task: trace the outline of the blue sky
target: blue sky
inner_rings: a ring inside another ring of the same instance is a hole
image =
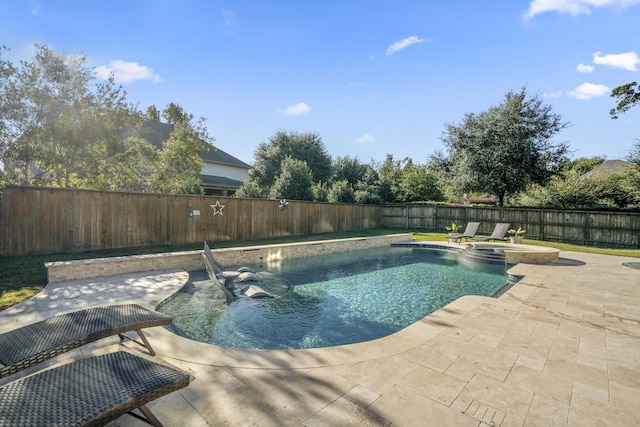
[[[150,104],[162,109],[172,101],[197,117],[205,117],[217,147],[251,164],[255,148],[278,131],[318,132],[331,156],[357,156],[362,162],[382,161],[387,154],[424,163],[431,153],[444,147],[440,139],[446,123],[460,123],[465,113],[479,113],[503,101],[505,93],[526,87],[529,94],[540,94],[572,126],[556,136],[555,142],[568,141],[574,157],[603,155],[610,159],[624,158],[640,135],[640,106],[612,121],[608,112],[616,103],[609,95],[612,88],[640,78],[640,0],[636,0],[428,1],[331,0],[313,1],[272,0],[268,1],[122,0],[97,1],[5,0],[0,5],[0,43],[12,49],[4,59],[32,59],[33,43],[44,43],[63,54],[85,54],[100,77],[112,72],[128,92],[128,100],[144,111]]]

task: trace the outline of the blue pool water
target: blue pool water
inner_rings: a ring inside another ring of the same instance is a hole
[[[254,298],[242,297],[228,305],[219,287],[211,282],[205,272],[194,273],[190,283],[157,310],[175,317],[172,328],[174,332],[195,340],[228,347],[260,349],[295,349],[325,347],[366,341],[382,337],[403,329],[461,296],[468,295],[494,296],[510,284],[504,265],[495,265],[463,262],[456,252],[430,249],[387,247],[336,254],[287,260],[274,264],[261,264],[251,266],[257,270],[267,271],[292,283],[291,290],[279,298]]]

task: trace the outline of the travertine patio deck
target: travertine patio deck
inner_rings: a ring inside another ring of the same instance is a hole
[[[633,426],[640,425],[640,270],[622,266],[622,262],[638,262],[634,259],[562,251],[560,263],[549,265],[517,265],[511,272],[525,277],[501,298],[464,297],[394,335],[370,342],[333,348],[290,351],[250,351],[219,348],[180,338],[161,328],[146,330],[161,359],[193,373],[191,386],[148,405],[166,426],[358,426],[363,425],[426,426]],[[26,302],[0,313],[0,332],[51,314],[90,305],[134,301],[152,306],[184,284],[188,276],[183,271],[175,270],[58,283]],[[84,349],[83,353],[111,351],[120,346],[117,340]],[[144,425],[134,418],[125,415],[111,425],[124,426]]]

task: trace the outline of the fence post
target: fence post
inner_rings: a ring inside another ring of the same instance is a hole
[[[584,245],[588,245],[590,240],[590,227],[589,214],[586,210],[585,213],[585,219],[584,224],[585,222],[584,229]]]
[[[438,220],[438,215],[439,205],[435,205],[434,208],[434,217],[433,230],[435,231],[437,230]]]
[[[407,205],[406,207],[405,205],[406,213],[405,228],[408,229],[409,229],[409,208],[411,207]]]

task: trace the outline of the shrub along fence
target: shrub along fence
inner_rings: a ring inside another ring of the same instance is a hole
[[[379,206],[305,202],[291,201],[285,209],[280,209],[280,202],[275,200],[234,198],[213,196],[176,195],[9,186],[4,189],[0,210],[0,255],[7,256],[82,251],[164,244],[175,244],[214,241],[245,240],[283,236],[382,228],[381,210]]]
[[[482,222],[478,234],[490,234],[497,222],[509,222],[513,228],[521,227],[526,230],[526,237],[533,239],[585,245],[611,247],[640,248],[640,214],[634,213],[596,211],[554,210],[486,207],[470,207],[435,205],[387,205],[382,207],[383,226],[386,227],[443,231],[453,222],[464,227],[468,221]]]

